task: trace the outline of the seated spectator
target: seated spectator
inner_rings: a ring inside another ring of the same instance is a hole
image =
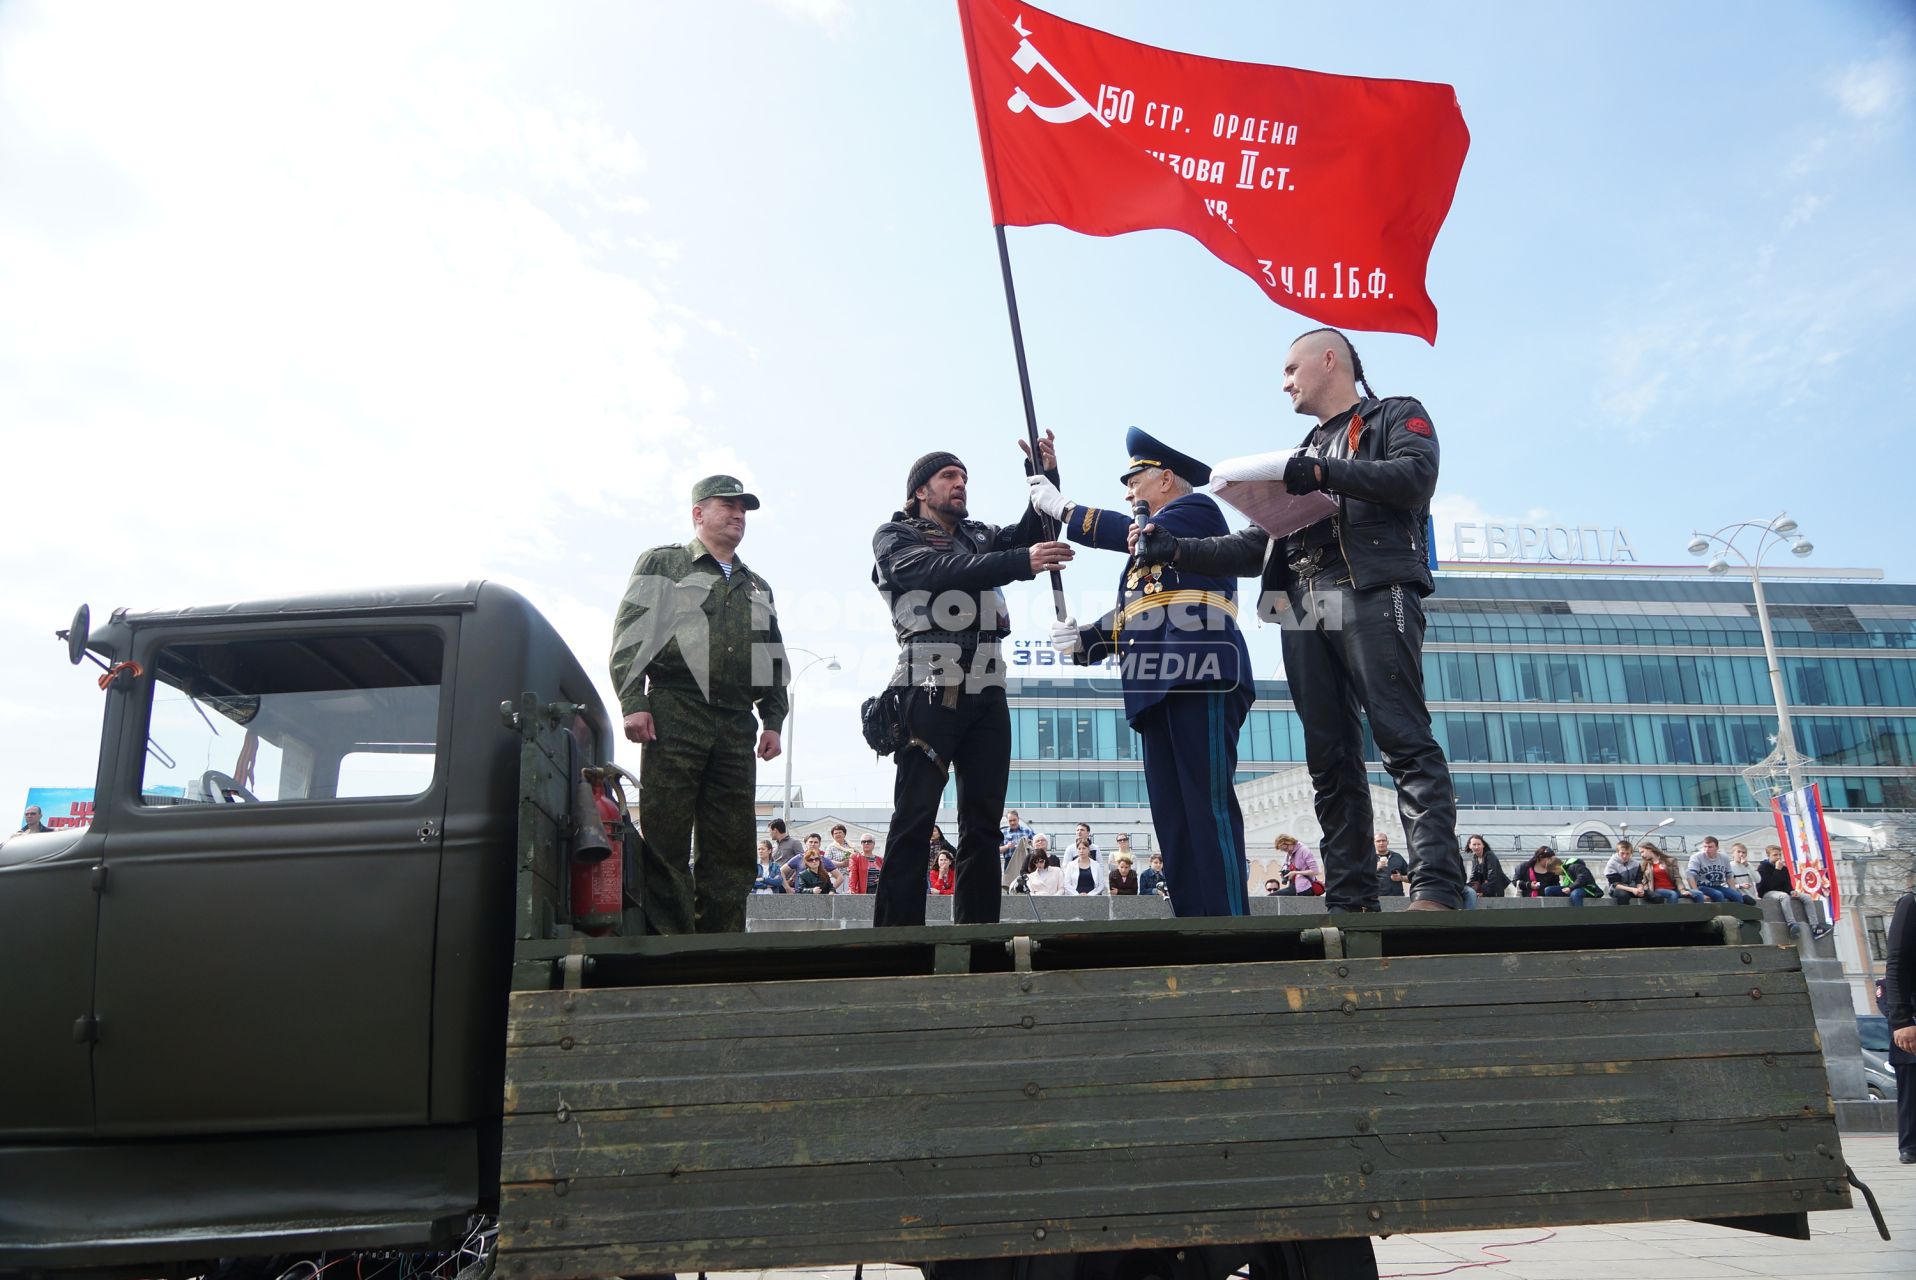
[[[1672,904],[1682,901],[1702,901],[1701,897],[1692,893],[1683,885],[1681,875],[1673,860],[1651,841],[1642,841],[1637,848],[1643,868],[1643,882],[1648,890],[1646,899]]]
[[[830,842],[823,851],[842,867],[847,866],[855,851],[849,843],[847,836],[847,827],[842,823],[834,823],[829,830]]]
[[[1519,866],[1514,881],[1521,897],[1568,897],[1573,906],[1580,907],[1587,897],[1597,896],[1602,892],[1586,865],[1578,858],[1565,863],[1553,848],[1546,845],[1538,848],[1532,856]]]
[[[1062,869],[1067,893],[1082,896],[1107,895],[1108,889],[1100,868],[1092,855],[1088,837],[1076,841],[1073,860]]]
[[[928,873],[928,893],[941,896],[951,896],[955,890],[955,860],[954,855],[941,850],[936,854],[934,863]]]
[[[876,872],[882,861],[875,852],[875,838],[868,835],[861,838],[859,847],[851,852],[846,862],[846,872],[842,891],[855,894],[867,894],[872,892]],[[842,834],[843,828],[834,828]]]
[[[1150,864],[1140,876],[1140,894],[1169,897],[1168,883],[1164,879],[1162,854],[1155,853],[1151,856]],[[1119,849],[1123,851],[1128,843],[1126,838],[1120,837]]]
[[[1136,896],[1139,892],[1139,879],[1135,872],[1132,858],[1127,855],[1120,855],[1114,860],[1115,864],[1108,878],[1108,886],[1110,894]]]
[[[1793,879],[1783,857],[1783,852],[1780,845],[1765,845],[1763,860],[1756,867],[1756,891],[1761,897],[1786,899],[1793,895],[1794,890]]]
[[[835,860],[822,852],[820,834],[811,833],[805,836],[801,853],[788,860],[784,865],[782,872],[788,892],[800,892],[799,879],[803,872],[806,854],[820,854],[820,869],[831,881],[834,888],[839,887],[843,874]]]
[[[1013,887],[1014,891],[1039,896],[1057,896],[1064,892],[1064,872],[1053,863],[1045,852],[1034,849],[1028,856],[1022,873]]]
[[[796,891],[800,893],[823,894],[833,893],[836,888],[836,876],[825,868],[825,858],[821,851],[811,843],[817,839],[813,836],[807,838],[808,847],[802,856],[802,867],[797,876]]]
[[[1715,836],[1705,836],[1702,841],[1699,851],[1691,856],[1686,867],[1686,879],[1691,892],[1701,895],[1704,900],[1755,905],[1755,900],[1731,887],[1731,861],[1719,853],[1719,842]]]
[[[1282,891],[1280,887],[1280,881],[1276,878],[1266,879],[1264,887],[1266,896],[1279,896]]]
[[[1048,837],[1041,834],[1033,835],[1030,845],[1031,851],[1043,854],[1055,864],[1056,859],[1050,847]]]
[[[758,843],[757,866],[753,888],[754,893],[766,894],[786,892],[786,887],[776,859],[776,851],[773,842],[768,839],[760,839]]]
[[[1534,898],[1545,896],[1544,889],[1552,885],[1560,886],[1560,875],[1555,867],[1556,853],[1550,846],[1539,846],[1531,856],[1518,866],[1513,876],[1513,881],[1519,897]]]
[[[1784,901],[1794,898],[1804,902],[1806,916],[1812,925],[1812,938],[1821,938],[1833,930],[1834,925],[1826,919],[1821,899],[1816,896],[1795,892],[1793,876],[1786,862],[1781,845],[1765,845],[1764,858],[1756,867],[1756,891],[1764,898],[1772,898]],[[1795,935],[1798,927],[1786,906],[1785,914],[1790,932]]]
[[[1755,871],[1749,861],[1749,852],[1747,846],[1739,841],[1730,846],[1730,886],[1745,897],[1746,901],[1753,904],[1756,900],[1755,893]]]
[[[1571,898],[1573,906],[1580,906],[1588,899],[1602,896],[1603,892],[1594,875],[1582,859],[1574,856],[1568,859],[1558,858],[1558,867],[1562,892]]]
[[[1604,875],[1609,887],[1609,896],[1620,905],[1643,901],[1649,891],[1644,884],[1644,867],[1635,858],[1633,846],[1628,840],[1618,840],[1615,852],[1606,864]]]
[[[957,849],[945,838],[939,825],[934,824],[931,830],[930,845],[930,853],[934,859],[940,851],[950,854],[955,861]]]
[[[1083,839],[1089,844],[1091,855],[1094,860],[1101,859],[1101,853],[1092,835],[1089,825],[1081,822],[1077,824],[1074,836],[1074,847],[1077,839]]]
[[[1016,809],[1006,811],[1005,825],[1001,830],[1000,854],[1002,866],[1010,866],[1012,857],[1021,856],[1020,847],[1021,842],[1031,840],[1036,833],[1024,825]]]
[[[1481,897],[1502,897],[1510,886],[1511,880],[1484,836],[1472,834],[1466,842],[1466,850],[1470,856],[1468,886]]]
[[[1121,833],[1115,837],[1116,853],[1121,854],[1133,854],[1135,860],[1129,834]]]
[[[1283,834],[1276,838],[1273,845],[1285,859],[1285,868],[1279,879],[1285,882],[1278,889],[1278,896],[1316,896],[1324,894],[1323,868],[1319,856],[1294,836]]]

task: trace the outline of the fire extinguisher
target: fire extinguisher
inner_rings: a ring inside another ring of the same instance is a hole
[[[626,814],[603,781],[591,781],[583,776],[575,786],[574,813],[574,835],[570,852],[572,921],[581,932],[601,936],[614,932],[622,920],[624,888],[623,826]]]

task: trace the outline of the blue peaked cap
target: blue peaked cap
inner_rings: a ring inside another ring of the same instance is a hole
[[[1125,481],[1142,469],[1156,467],[1167,469],[1194,486],[1202,486],[1211,483],[1211,469],[1208,465],[1164,444],[1143,429],[1133,426],[1128,429],[1125,446],[1130,460],[1119,480]]]

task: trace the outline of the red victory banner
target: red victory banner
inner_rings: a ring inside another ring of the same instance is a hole
[[[1125,40],[1009,0],[958,0],[995,224],[1020,226],[1054,224],[1104,237],[1152,228],[1182,231],[1255,281],[1274,302],[1320,322],[1352,329],[1410,333],[1434,343],[1438,317],[1423,280],[1432,247],[1452,200],[1470,139],[1452,86],[1345,76],[1187,55]]]

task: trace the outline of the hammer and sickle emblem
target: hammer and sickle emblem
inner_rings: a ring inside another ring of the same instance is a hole
[[[1014,28],[1022,38],[1012,60],[1019,70],[1029,74],[1035,67],[1040,67],[1069,94],[1072,101],[1057,105],[1046,105],[1034,101],[1021,86],[1015,89],[1007,104],[1012,113],[1028,110],[1038,118],[1052,124],[1067,124],[1089,115],[1103,128],[1110,125],[1083,96],[1029,41],[1029,32],[1023,27],[1021,14],[1014,22]]]

